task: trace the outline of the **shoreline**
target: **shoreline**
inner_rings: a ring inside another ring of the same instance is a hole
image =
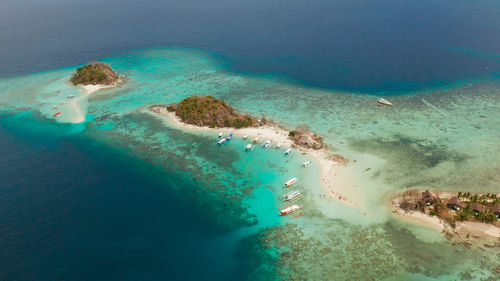
[[[104,85],[100,84],[94,85],[81,85],[83,84],[74,85],[69,82],[67,83],[72,87],[77,88],[77,95],[73,98],[69,100],[65,100],[61,97],[62,101],[60,101],[55,104],[58,108],[54,110],[51,108],[48,114],[53,115],[56,111],[60,111],[62,115],[56,119],[54,115],[49,119],[53,119],[59,123],[64,123],[79,124],[85,122],[86,118],[86,104],[80,104],[81,101],[86,99],[91,95],[101,90],[105,89],[109,89],[118,87],[121,84],[117,83],[110,85]]]
[[[405,221],[416,225],[420,225],[439,232],[449,239],[457,242],[466,244],[469,243],[500,243],[500,228],[492,224],[483,222],[469,221],[459,221],[454,228],[437,216],[433,216],[417,211],[406,211],[399,207],[400,203],[402,199],[401,194],[390,199],[393,217],[399,220]],[[442,191],[434,193],[451,197],[454,193],[445,191]]]
[[[175,112],[169,112],[163,105],[157,110],[153,111],[148,106],[147,113],[161,118],[174,127],[190,131],[207,132],[212,132],[216,133],[220,132],[236,134],[240,136],[246,135],[250,138],[259,138],[259,141],[264,141],[268,139],[275,143],[282,143],[283,147],[288,147],[306,154],[317,164],[320,169],[320,181],[324,192],[334,200],[343,204],[354,206],[360,208],[365,208],[364,203],[360,197],[350,192],[345,183],[348,179],[336,175],[337,169],[341,167],[344,163],[339,162],[332,160],[333,156],[327,148],[316,150],[306,148],[296,145],[288,136],[288,131],[284,128],[274,123],[257,127],[250,127],[237,129],[235,128],[209,128],[208,126],[202,127],[182,122],[175,114]]]
[[[77,124],[81,123],[85,121],[85,114],[83,113],[81,107],[77,105],[79,101],[85,98],[87,98],[92,94],[100,90],[114,88],[118,86],[118,84],[108,85],[103,85],[99,84],[95,85],[85,85],[79,84],[75,86],[78,87],[84,90],[85,92],[86,93],[73,99],[69,102],[69,104],[73,111],[76,115],[74,121],[73,119],[71,123]]]

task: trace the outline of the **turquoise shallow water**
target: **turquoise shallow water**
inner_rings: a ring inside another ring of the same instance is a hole
[[[223,250],[222,261],[229,261],[233,255],[244,261],[239,277],[251,280],[289,279],[336,280],[444,280],[494,278],[499,248],[468,249],[464,246],[453,245],[431,230],[423,230],[395,221],[389,214],[386,198],[394,192],[408,188],[428,188],[476,191],[498,191],[500,170],[500,149],[497,143],[500,138],[499,81],[482,81],[387,98],[394,102],[394,107],[378,107],[374,96],[307,88],[273,76],[252,76],[232,73],[208,53],[190,49],[167,48],[142,50],[105,58],[120,74],[126,76],[127,83],[119,88],[100,91],[77,102],[85,121],[79,124],[54,123],[52,105],[67,101],[66,96],[74,93],[78,99],[84,92],[65,84],[75,67],[0,80],[0,108],[17,121],[10,127],[16,130],[35,131],[43,135],[76,136],[89,139],[158,169],[156,177],[161,177],[162,173],[173,175],[172,182],[164,187],[191,203],[222,233],[207,244],[206,256]],[[305,124],[324,137],[333,152],[350,159],[348,170],[353,176],[353,186],[366,196],[367,207],[364,211],[343,205],[322,196],[318,167],[302,168],[300,164],[307,160],[307,156],[296,153],[285,158],[280,150],[258,148],[250,153],[243,152],[245,141],[237,138],[224,147],[215,145],[216,133],[193,133],[169,127],[162,119],[147,112],[148,105],[177,102],[187,96],[207,94],[222,98],[239,110],[271,119],[289,128]],[[293,220],[277,216],[283,182],[293,176],[300,178],[297,188],[304,191],[304,216]],[[61,105],[61,122],[74,120],[75,114],[67,105]],[[177,183],[176,178],[183,178],[183,184]]]

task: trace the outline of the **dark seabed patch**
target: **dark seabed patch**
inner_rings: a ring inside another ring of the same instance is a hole
[[[382,137],[361,139],[353,138],[349,139],[349,144],[352,149],[360,152],[372,154],[388,161],[387,166],[381,173],[387,181],[398,182],[400,187],[409,188],[441,182],[441,178],[434,173],[429,173],[430,170],[439,170],[443,165],[447,170],[451,166],[458,170],[470,156],[462,152],[450,150],[446,145],[425,139],[406,136],[396,134],[389,138]]]

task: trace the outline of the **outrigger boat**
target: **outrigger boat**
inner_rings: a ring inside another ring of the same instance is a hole
[[[292,150],[293,149],[289,148],[285,151],[284,155],[286,156],[290,154]]]
[[[285,186],[288,187],[289,187],[296,183],[297,182],[297,178],[293,178],[289,179],[289,180],[285,182]]]
[[[249,137],[246,135],[242,137],[244,138],[242,139],[247,139]]]
[[[380,98],[378,101],[379,104],[383,105],[387,105],[392,106],[393,104],[385,99],[384,98]]]
[[[223,138],[216,143],[219,145],[221,145],[227,142],[229,140],[225,138]]]
[[[298,205],[290,205],[286,206],[285,206],[281,208],[280,209],[280,214],[281,216],[286,215],[288,215],[293,213],[299,211],[302,207]],[[301,213],[297,215],[292,217],[292,218],[297,217],[301,215],[303,215],[303,213]]]
[[[53,105],[54,110],[55,109],[56,109],[60,108],[56,105]]]
[[[258,142],[259,138],[257,137],[256,136],[253,140],[253,143],[256,144]]]
[[[282,143],[278,143],[276,146],[277,150],[278,149],[281,147]]]
[[[218,138],[221,138],[223,136],[223,132],[221,132],[218,134]]]
[[[267,148],[271,143],[271,141],[270,140],[266,140],[262,146],[262,147]]]
[[[228,141],[232,139],[233,138],[233,134],[232,132],[229,136],[228,138],[227,136],[227,139]]]
[[[302,164],[304,165],[302,166],[307,167],[311,164],[312,164],[312,161],[307,161]]]
[[[67,99],[71,99],[75,97],[75,95],[71,94],[72,95],[68,95],[67,98]]]
[[[296,198],[300,197],[301,195],[300,191],[296,190],[297,191],[293,191],[288,193],[283,196],[283,200],[288,201],[289,201]]]
[[[62,113],[63,112],[58,112],[54,114],[53,117],[56,117]]]
[[[252,150],[253,147],[252,144],[247,144],[245,147],[245,151],[248,151]]]

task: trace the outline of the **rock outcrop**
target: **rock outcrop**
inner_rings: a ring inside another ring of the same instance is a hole
[[[289,136],[290,139],[297,145],[305,148],[317,150],[321,149],[325,147],[322,137],[319,136],[309,130],[307,126],[298,126],[295,131],[290,131]]]

